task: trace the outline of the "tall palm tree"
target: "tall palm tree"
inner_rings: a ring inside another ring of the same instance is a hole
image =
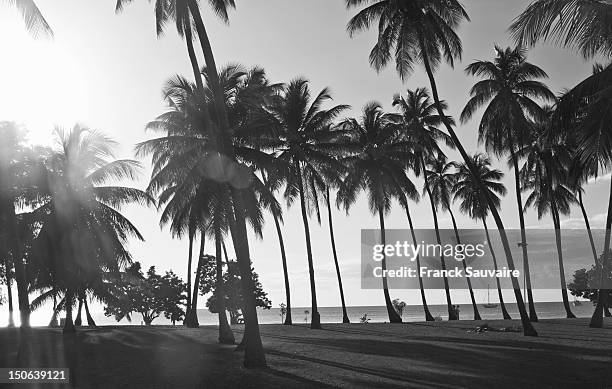
[[[268,208],[273,217],[277,234],[281,256],[281,260],[283,269],[286,303],[286,310],[285,319],[283,323],[285,325],[292,325],[291,300],[289,277],[288,272],[287,259],[281,225],[283,221],[281,207],[276,207],[272,204],[265,203],[264,207]],[[262,176],[263,182],[270,192],[275,194],[278,184],[282,181],[278,180],[272,184],[266,178],[265,172],[262,172]],[[263,198],[264,202],[265,198]]]
[[[428,306],[422,277],[419,271],[418,274],[419,287],[421,296],[421,300],[426,321],[435,321],[435,319],[431,313]],[[400,203],[405,210],[408,221],[412,239],[414,247],[417,247],[417,240],[411,215],[408,201],[405,196],[399,199]],[[417,269],[421,268],[420,256],[418,253],[416,260]],[[418,200],[418,196],[415,200]]]
[[[274,100],[260,115],[256,122],[258,126],[269,128],[276,132],[276,136],[270,136],[267,140],[265,147],[274,152],[277,160],[282,161],[287,168],[284,179],[286,183],[285,196],[290,206],[296,197],[299,198],[305,237],[311,294],[311,329],[321,329],[320,316],[318,310],[315,278],[308,215],[310,210],[318,207],[318,201],[314,198],[316,194],[313,184],[314,180],[331,181],[331,177],[324,177],[343,168],[331,153],[340,147],[333,142],[333,135],[329,125],[348,107],[344,105],[338,105],[328,109],[322,109],[323,104],[331,99],[330,92],[326,87],[312,100],[307,79],[297,78],[286,85]]]
[[[561,244],[561,235],[560,214],[569,214],[571,204],[575,202],[574,194],[565,185],[569,174],[568,170],[571,162],[571,154],[564,141],[559,135],[559,131],[552,126],[553,107],[544,107],[549,118],[535,124],[532,132],[534,140],[519,150],[518,154],[526,159],[521,171],[523,190],[532,190],[525,203],[525,209],[531,206],[537,209],[538,218],[542,218],[546,213],[550,212],[553,220],[559,267],[562,297],[567,318],[576,318],[571,310],[568,298],[563,259],[563,252]]]
[[[465,164],[460,164],[458,168],[457,179],[454,189],[454,199],[460,201],[460,210],[474,219],[480,219],[484,227],[488,245],[491,252],[494,268],[497,272],[498,269],[497,260],[491,241],[486,221],[489,211],[486,199],[480,190],[478,183]],[[504,196],[507,191],[504,185],[500,182],[503,177],[503,173],[499,170],[490,168],[491,164],[490,160],[485,154],[476,154],[472,157],[473,165],[477,167],[478,176],[487,189],[487,195],[499,208],[500,202],[499,196]],[[506,320],[511,319],[504,302],[499,277],[496,277],[497,290],[503,317]]]
[[[35,38],[42,36],[46,36],[53,37],[53,32],[41,11],[36,4],[34,0],[4,0],[3,2],[16,8],[23,18],[27,31]]]
[[[453,161],[448,162],[445,156],[441,155],[437,158],[429,161],[425,174],[428,183],[430,187],[431,199],[434,204],[436,209],[440,207],[450,213],[457,244],[461,243],[456,221],[451,206],[453,192],[457,178],[456,171],[457,163]],[[474,313],[474,320],[481,320],[474,294],[470,278],[466,276],[466,279]],[[462,260],[463,269],[468,269],[465,260]]]
[[[334,233],[333,226],[332,211],[330,201],[330,193],[329,186],[325,186],[324,191],[324,196],[325,202],[328,212],[328,225],[330,234],[330,238],[332,249],[332,253],[334,258],[334,262],[338,283],[341,300],[343,316],[343,323],[350,323],[348,315],[346,306],[343,286],[342,282],[341,273],[337,253]]]
[[[384,220],[386,214],[390,211],[393,199],[404,201],[406,196],[412,199],[418,198],[417,190],[406,174],[409,162],[413,159],[407,141],[401,139],[401,135],[391,123],[391,117],[385,115],[380,104],[376,102],[370,102],[364,107],[361,120],[349,119],[343,122],[341,126],[346,133],[340,142],[348,153],[341,161],[347,166],[347,173],[337,194],[337,202],[343,205],[347,212],[361,191],[366,191],[370,210],[372,214],[378,214],[381,233],[381,244],[386,245]],[[383,293],[390,323],[399,323],[403,321],[394,308],[389,294],[387,278],[384,273],[382,279]],[[383,272],[386,268],[386,259],[384,255],[381,264]]]
[[[527,141],[530,118],[541,119],[546,116],[534,99],[554,101],[555,97],[549,89],[536,79],[547,77],[546,73],[538,67],[526,61],[526,51],[522,47],[502,49],[496,46],[495,48],[497,55],[493,61],[478,61],[471,64],[465,69],[468,74],[485,78],[474,85],[470,92],[471,97],[461,115],[461,120],[464,124],[473,116],[477,109],[488,103],[479,125],[479,142],[484,143],[487,149],[499,155],[509,154],[514,172],[516,197],[521,233],[521,243],[530,317],[531,321],[538,321],[533,299],[522,201],[519,174],[519,160],[516,153]]]
[[[259,330],[255,299],[246,223],[246,217],[244,213],[243,195],[244,191],[234,185],[230,185],[234,202],[235,226],[232,230],[232,238],[236,251],[241,277],[241,283],[245,292],[245,307],[244,311],[245,325],[245,337],[251,340],[246,343],[244,363],[246,367],[266,367],[266,361]],[[206,66],[205,70],[211,90],[214,95],[214,107],[217,119],[215,124],[206,109],[202,114],[204,122],[207,127],[216,126],[214,133],[219,143],[218,152],[239,167],[238,171],[244,171],[248,170],[244,165],[239,163],[236,157],[232,143],[233,129],[230,125],[224,96],[211,44],[199,7],[199,2],[195,0],[173,0],[182,11],[186,5],[191,19],[195,27],[203,53]],[[216,15],[221,18],[223,22],[228,22],[228,8],[235,8],[234,0],[210,0],[209,3]],[[168,9],[163,0],[158,0],[159,9]],[[191,49],[190,56],[195,74],[195,66]],[[127,2],[132,0],[118,0],[117,5]],[[189,48],[190,39],[186,39]],[[198,76],[194,74],[197,82]],[[186,15],[185,20],[190,19]],[[191,31],[188,27],[185,31]]]
[[[370,64],[378,70],[387,65],[395,54],[396,68],[401,78],[407,77],[417,63],[422,63],[428,76],[436,108],[443,124],[465,163],[476,178],[477,173],[465,149],[454,131],[452,122],[445,116],[434,75],[434,73],[442,59],[453,66],[454,60],[462,56],[462,43],[455,30],[463,20],[469,20],[469,16],[458,0],[409,0],[405,1],[385,0],[375,1],[372,5],[370,0],[346,0],[347,7],[352,7],[369,4],[350,20],[347,29],[351,35],[368,28],[374,23],[378,22],[378,40],[370,55]],[[513,271],[515,268],[511,250],[500,215],[491,200],[486,199],[500,233],[509,268]],[[528,336],[537,336],[537,332],[529,322],[522,300],[519,282],[516,277],[512,277],[513,287],[522,321],[524,334]],[[485,187],[479,181],[479,186],[484,193]]]
[[[437,127],[443,122],[436,110],[435,105],[430,99],[426,89],[421,88],[414,90],[408,90],[405,97],[398,95],[394,96],[393,105],[400,110],[400,114],[394,117],[402,136],[409,144],[414,154],[415,162],[411,168],[417,177],[423,174],[425,184],[424,190],[429,196],[437,242],[441,244],[437,214],[434,199],[431,193],[431,189],[426,172],[426,161],[444,156],[439,143],[444,142],[448,147],[454,145],[449,137]],[[449,320],[456,320],[457,316],[452,303],[448,280],[444,275],[444,284]],[[446,270],[445,256],[441,253],[440,259],[442,268]],[[445,103],[441,103],[446,107]]]

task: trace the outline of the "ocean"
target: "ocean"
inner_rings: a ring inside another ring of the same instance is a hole
[[[385,306],[352,306],[347,308],[350,321],[357,324],[365,313],[370,322],[387,322],[388,318]],[[540,319],[561,318],[566,317],[562,302],[535,302],[537,314]],[[342,323],[342,307],[318,307],[322,323]],[[280,324],[282,320],[279,307],[268,309],[258,309],[258,319],[260,324]],[[102,313],[92,313],[97,325],[141,325],[141,319],[138,314],[134,315],[131,323],[124,320],[118,323],[111,317],[107,317]],[[405,322],[415,322],[424,321],[424,314],[421,305],[410,305],[405,307],[402,318]],[[292,307],[292,316],[294,324],[310,322],[310,307]],[[481,303],[478,307],[481,317],[485,320],[502,319],[500,306],[493,308],[484,308]],[[198,317],[200,325],[218,325],[218,316],[204,309],[198,309]],[[594,308],[590,302],[586,301],[577,306],[571,305],[572,312],[578,317],[590,317]],[[429,309],[434,317],[438,316],[445,320],[449,319],[446,305],[430,305]],[[471,304],[460,304],[460,319],[470,320],[474,318]],[[510,303],[505,306],[513,319],[519,319],[518,309],[516,303]],[[154,321],[153,325],[167,325],[172,324],[162,316]]]

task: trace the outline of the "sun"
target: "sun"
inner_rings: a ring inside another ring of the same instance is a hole
[[[0,14],[0,48],[2,55],[0,62],[0,121],[14,121],[23,125],[28,131],[29,141],[34,144],[49,145],[53,144],[53,130],[55,126],[70,127],[82,118],[87,117],[88,110],[85,72],[73,54],[61,44],[61,37],[56,35],[55,39],[41,38],[36,40],[27,33],[19,14],[8,7],[2,7]]]

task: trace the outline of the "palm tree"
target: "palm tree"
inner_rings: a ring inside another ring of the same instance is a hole
[[[168,82],[164,91],[171,109],[148,125],[149,129],[161,131],[168,135],[141,143],[137,148],[138,154],[152,154],[155,168],[148,190],[152,193],[160,192],[160,203],[166,204],[161,223],[171,220],[178,231],[189,225],[189,231],[210,229],[209,234],[217,239],[217,229],[233,230],[235,204],[230,201],[232,195],[226,182],[242,178],[238,176],[228,176],[226,164],[231,163],[218,153],[219,144],[212,127],[207,127],[203,112],[214,113],[214,95],[207,82],[204,93],[181,77],[175,77]],[[256,106],[269,88],[263,69],[255,68],[248,72],[238,65],[229,65],[220,72],[232,126],[238,129],[234,133],[235,153],[246,163],[267,167],[273,158],[251,146],[250,137],[256,137],[244,124],[252,106]],[[267,189],[252,172],[248,172],[247,181],[251,181],[252,190],[244,193],[243,207],[256,234],[261,235],[263,221],[255,193],[262,195]],[[233,336],[224,314],[225,310],[220,310],[220,340],[224,343],[233,343]],[[191,304],[191,326],[197,325],[195,314],[196,298]],[[278,207],[273,196],[269,195],[266,204]],[[217,222],[207,223],[208,215],[218,215]],[[198,290],[199,277],[197,273],[193,290]]]
[[[461,164],[458,168],[457,179],[454,189],[454,199],[460,201],[460,210],[474,219],[480,219],[484,227],[488,245],[491,252],[494,268],[497,272],[498,268],[497,261],[490,238],[486,221],[489,211],[485,196],[481,193],[478,183],[470,172],[466,164]],[[503,177],[503,173],[499,170],[490,168],[491,164],[490,160],[485,154],[476,154],[472,157],[473,165],[477,167],[478,176],[487,189],[487,195],[499,208],[500,202],[499,196],[504,196],[507,192],[505,186],[500,182]],[[498,277],[496,277],[497,290],[503,316],[505,320],[511,319],[504,302],[500,281]]]
[[[500,155],[509,154],[515,175],[515,188],[521,233],[521,245],[531,321],[538,321],[533,299],[527,247],[519,173],[519,160],[516,154],[517,150],[528,141],[529,118],[541,119],[545,114],[534,99],[555,101],[555,97],[547,87],[535,79],[547,77],[546,73],[540,68],[526,61],[526,53],[522,47],[502,49],[496,46],[497,55],[493,61],[478,61],[471,64],[465,69],[468,74],[485,78],[474,85],[470,93],[471,97],[461,115],[461,122],[466,123],[480,107],[488,103],[479,126],[479,141],[485,144],[486,149]]]
[[[326,87],[312,100],[307,79],[297,78],[284,87],[277,97],[260,115],[255,125],[272,129],[277,134],[268,138],[265,147],[275,152],[277,160],[283,162],[287,169],[283,178],[286,182],[285,196],[289,205],[299,196],[306,245],[311,293],[311,329],[321,329],[320,316],[318,310],[314,269],[308,215],[310,209],[318,206],[315,196],[314,180],[324,181],[334,181],[328,175],[339,171],[342,167],[330,152],[340,147],[334,144],[330,125],[348,106],[339,105],[323,110],[322,105],[332,97]]]
[[[342,307],[343,317],[343,323],[350,323],[347,311],[344,294],[340,269],[338,261],[337,253],[333,228],[332,211],[330,203],[330,193],[329,186],[325,186],[324,191],[324,197],[326,205],[328,212],[328,222],[329,228],[330,238],[334,260],[335,268],[337,276]]]
[[[564,185],[569,174],[568,170],[571,159],[571,155],[564,141],[559,136],[560,131],[552,126],[553,107],[544,107],[549,118],[541,122],[536,123],[532,132],[534,140],[528,145],[519,150],[517,154],[526,159],[521,171],[523,190],[532,190],[525,203],[525,209],[531,206],[537,209],[539,220],[550,211],[553,221],[559,266],[561,290],[564,306],[568,318],[576,318],[571,311],[567,293],[567,287],[565,277],[561,239],[560,214],[569,214],[571,204],[575,202],[574,194]]]
[[[442,58],[453,67],[454,60],[462,56],[462,43],[455,31],[462,21],[470,19],[465,10],[457,0],[409,0],[405,1],[385,0],[376,1],[372,5],[370,0],[346,0],[347,7],[369,4],[350,20],[347,28],[350,34],[367,29],[374,23],[378,22],[378,40],[370,55],[370,64],[378,70],[388,64],[395,52],[396,69],[402,79],[408,76],[416,63],[422,63],[428,76],[436,109],[450,137],[473,175],[477,177],[475,168],[471,163],[470,157],[456,135],[452,123],[444,113],[434,75],[434,73]],[[492,201],[487,198],[487,202],[500,233],[509,268],[514,271],[515,267],[510,247],[501,218]],[[525,335],[537,337],[537,333],[529,322],[524,306],[518,280],[512,276],[513,289],[515,293]],[[479,182],[479,186],[484,193],[485,186]]]
[[[429,169],[425,171],[425,176],[430,187],[431,199],[434,204],[436,209],[440,207],[450,213],[457,244],[461,244],[456,221],[451,206],[453,190],[457,179],[456,171],[457,163],[453,161],[448,162],[444,155],[440,155],[435,160],[430,160],[428,165]],[[481,320],[474,294],[471,282],[470,277],[466,277],[467,282],[474,313],[474,320]],[[462,260],[463,268],[468,269],[465,260]]]
[[[438,142],[443,142],[452,147],[453,143],[447,135],[438,128],[442,121],[429,97],[426,89],[418,87],[415,91],[408,90],[405,98],[400,95],[394,96],[393,105],[402,112],[394,117],[403,137],[409,144],[414,154],[415,162],[411,168],[417,177],[423,174],[425,183],[424,190],[429,196],[436,235],[437,243],[441,244],[436,208],[429,183],[429,178],[426,173],[426,161],[437,158],[444,155]],[[457,316],[451,300],[448,278],[444,275],[444,282],[447,305],[450,320],[456,320]],[[446,269],[445,259],[442,253],[440,257],[442,269]],[[445,103],[441,103],[446,107]]]
[[[609,28],[609,20],[612,13],[612,4],[607,0],[578,1],[568,0],[538,0],[529,6],[514,22],[510,28],[511,33],[518,43],[532,45],[542,40],[554,40],[562,46],[579,51],[586,60],[599,53],[608,58],[612,57],[612,33]],[[608,143],[610,109],[612,96],[612,66],[607,66],[603,71],[593,75],[582,82],[569,92],[559,104],[559,111],[563,113],[564,121],[574,130],[579,133],[580,143],[577,150],[580,159],[585,165],[589,176],[597,176],[600,167],[609,166],[610,158]],[[603,264],[605,269],[609,261],[612,221],[612,186],[611,186],[603,254]],[[603,324],[603,309],[607,304],[608,292],[600,290],[598,302],[589,326],[600,328]]]
[[[281,259],[283,270],[284,281],[286,301],[286,311],[283,325],[292,325],[291,302],[290,286],[288,272],[287,260],[284,241],[282,232],[281,223],[283,222],[281,209],[276,207],[271,204],[263,203],[264,207],[268,208],[272,214],[279,242],[279,247],[281,255]],[[272,184],[266,178],[265,172],[262,171],[262,179],[264,184],[272,194],[276,192],[278,185]],[[280,183],[281,181],[277,179],[276,183]]]
[[[246,367],[266,367],[266,362],[260,335],[257,314],[247,232],[243,200],[243,191],[238,187],[230,184],[234,203],[235,228],[231,231],[241,275],[241,283],[245,292],[245,307],[244,311],[245,325],[245,338],[249,339],[246,345],[244,362]],[[198,0],[176,0],[174,9],[187,9],[196,29],[204,56],[209,86],[214,95],[214,109],[216,113],[217,122],[213,123],[207,109],[202,112],[202,118],[207,128],[217,127],[214,132],[218,142],[218,152],[229,159],[233,163],[238,164],[239,170],[246,171],[246,166],[239,164],[234,153],[234,149],[232,144],[233,130],[230,126],[224,94],[217,69],[211,43],[199,8]],[[210,0],[209,2],[215,13],[223,22],[228,22],[228,8],[235,7],[234,0]],[[172,10],[173,6],[167,6],[168,2],[159,0],[157,9],[163,10],[168,9]],[[193,60],[195,57],[190,49],[190,56],[194,73],[196,67]],[[118,0],[117,6],[123,3],[132,0]],[[195,73],[196,83],[199,77]],[[186,39],[189,47],[190,39]],[[190,18],[185,16],[184,21]],[[181,15],[187,15],[186,11]],[[184,31],[190,31],[189,27]]]
[[[422,277],[419,271],[418,273],[419,287],[420,291],[423,309],[426,321],[435,321],[435,319],[429,310],[426,298]],[[417,247],[417,241],[415,232],[409,207],[408,200],[404,197],[400,199],[400,203],[405,210],[408,221],[412,239],[414,247]],[[417,269],[421,269],[420,260],[420,255],[418,254],[416,258]]]
[[[369,208],[372,214],[378,214],[381,233],[381,244],[386,245],[384,216],[390,211],[393,198],[403,202],[407,196],[412,199],[418,198],[418,194],[414,185],[407,175],[406,170],[413,157],[410,153],[409,144],[401,136],[392,124],[391,117],[385,115],[380,104],[376,102],[370,102],[364,107],[361,120],[348,119],[342,123],[341,127],[346,133],[340,142],[348,153],[341,161],[345,164],[347,173],[341,185],[337,195],[337,203],[342,204],[347,212],[362,190],[367,192]],[[390,323],[399,323],[403,321],[393,306],[389,293],[386,275],[383,273],[382,281],[384,298]],[[384,255],[381,264],[383,271],[386,270],[386,259]]]
[[[24,21],[27,30],[35,39],[42,35],[51,37],[53,36],[53,32],[34,0],[4,0],[3,2],[15,7],[21,15]]]
[[[31,218],[41,224],[41,229],[35,240],[32,255],[36,260],[38,269],[37,285],[54,286],[65,292],[66,325],[64,332],[75,332],[72,320],[72,306],[85,287],[103,298],[108,297],[108,286],[104,281],[104,272],[116,272],[131,263],[132,257],[125,247],[130,236],[142,240],[142,236],[137,229],[120,211],[124,205],[135,203],[148,205],[154,201],[144,192],[130,187],[107,185],[110,180],[135,179],[139,163],[132,160],[114,160],[113,147],[117,144],[102,133],[76,125],[69,133],[57,128],[56,133],[60,148],[48,161],[47,174],[49,185],[49,191],[45,202],[33,212]],[[53,297],[56,292],[40,295],[31,305],[38,305],[47,298]]]
[[[518,44],[532,46],[541,41],[552,41],[565,47],[569,47],[581,53],[585,59],[591,58],[598,54],[608,57],[612,57],[612,32],[609,27],[610,19],[612,15],[612,3],[608,0],[538,0],[529,5],[527,9],[516,18],[510,27],[510,33]]]

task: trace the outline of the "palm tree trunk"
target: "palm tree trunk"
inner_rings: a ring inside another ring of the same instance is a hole
[[[13,296],[12,293],[12,282],[11,273],[12,269],[7,254],[5,262],[5,273],[7,289],[8,309],[9,316],[8,319],[8,327],[10,328],[15,327],[14,318]]]
[[[578,189],[578,197],[579,203],[584,220],[588,235],[591,247],[595,265],[597,266],[598,262],[597,254],[592,233],[587,213],[583,203],[582,193],[580,189]]]
[[[435,321],[434,317],[430,313],[427,302],[422,278],[420,271],[421,266],[420,263],[420,255],[417,255],[416,259],[417,267],[417,271],[421,296],[423,308],[425,316],[426,321]],[[417,242],[412,220],[408,206],[407,200],[405,204],[407,218],[408,218],[409,225],[414,246],[417,247]]]
[[[522,249],[524,274],[525,278],[529,308],[530,321],[537,322],[538,320],[533,298],[529,264],[524,217],[519,174],[518,159],[514,151],[514,145],[511,134],[509,136],[510,140],[511,156],[514,172],[516,197],[521,234],[521,241],[520,245]]]
[[[315,278],[313,260],[311,245],[311,239],[306,208],[304,190],[301,170],[298,162],[296,162],[295,167],[298,179],[298,186],[300,199],[301,211],[304,229],[306,244],[309,273],[311,296],[311,308],[312,312],[311,319],[311,329],[321,329],[320,316],[318,309],[317,302]]]
[[[86,295],[84,297],[83,302],[84,300],[84,305],[87,321],[88,326],[91,327],[97,327],[97,326],[93,318],[90,313]]]
[[[208,81],[215,97],[214,99],[216,103],[215,105],[221,130],[224,131],[229,131],[227,112],[224,102],[225,102],[224,93],[220,85],[219,76],[217,71],[216,64],[210,41],[199,8],[197,0],[188,0],[188,5],[195,23],[196,28],[206,64],[206,72],[208,76]]]
[[[335,266],[339,288],[341,300],[343,316],[343,323],[350,323],[350,321],[347,312],[342,282],[340,270],[338,261],[333,228],[332,213],[330,202],[330,197],[329,188],[326,188],[325,198],[328,211],[328,218],[330,237]]]
[[[242,193],[237,188],[232,188],[232,197],[234,204],[234,209],[235,219],[232,233],[232,237],[240,271],[241,277],[241,285],[244,296],[244,308],[243,313],[245,324],[245,331],[243,339],[246,343],[244,347],[245,351],[244,366],[248,368],[254,368],[265,367],[267,365],[260,334],[256,307],[255,290],[250,258],[248,241],[242,197]]]
[[[472,286],[470,277],[466,277],[469,291],[474,313],[474,320],[482,320],[482,319],[479,313]],[[457,244],[461,244],[460,238],[455,218],[451,208],[450,209],[450,205],[447,209],[451,217],[452,222],[457,242]],[[465,271],[467,267],[465,260],[462,260],[462,264]]]
[[[187,48],[190,61],[194,75],[195,80],[198,90],[202,91],[204,90],[201,73],[200,74],[200,69],[193,45],[193,38],[190,25],[185,28],[185,39],[187,44]]]
[[[279,220],[277,215],[273,212],[273,217],[278,237],[280,247],[284,278],[285,289],[286,299],[286,316],[283,324],[288,325],[292,325],[291,305],[290,288],[288,272],[287,261],[282,231]],[[225,252],[225,246],[224,249]]]
[[[591,247],[595,265],[597,267],[599,263],[595,246],[590,224],[586,210],[584,206],[582,197],[582,193],[580,189],[578,189],[578,197],[579,203],[584,220],[588,235]],[[604,317],[611,317],[612,315],[609,310],[608,306],[603,306]],[[606,291],[608,295],[610,291]]]
[[[72,290],[68,289],[66,292],[65,301],[65,307],[66,313],[65,324],[63,330],[64,333],[72,333],[76,332],[73,320],[72,309],[73,302],[74,298],[74,294]]]
[[[481,189],[483,193],[488,193],[476,171],[473,163],[446,117],[442,109],[433,72],[427,55],[423,55],[423,59],[424,65],[428,76],[437,110],[448,132],[467,166]],[[509,270],[514,271],[515,267],[507,235],[500,216],[490,197],[486,196],[488,206],[499,230],[500,236],[508,264]],[[529,320],[523,301],[520,285],[516,277],[511,276],[515,296],[520,314],[525,336],[537,336],[535,329]],[[423,37],[419,36],[421,50],[425,53],[427,52]],[[612,214],[609,221],[612,225]]]
[[[223,277],[222,245],[222,239],[221,232],[218,226],[215,226],[215,247],[216,269],[216,281],[215,292],[217,296],[217,304],[219,324],[219,342],[223,344],[235,344],[235,339],[232,330],[227,320],[225,305],[225,291]]]
[[[82,295],[79,295],[78,300],[79,304],[78,305],[77,315],[75,319],[74,324],[76,326],[82,326],[82,313],[83,303],[83,299]]]
[[[425,186],[430,202],[434,224],[437,242],[441,246],[442,244],[440,235],[436,209],[431,192],[428,181],[426,171],[426,166],[423,154],[421,156],[421,163],[423,171]],[[443,278],[448,311],[449,316],[449,320],[458,320],[458,318],[451,300],[450,291],[448,280],[445,274]],[[446,270],[445,258],[442,251],[440,257],[441,262],[441,266],[444,274]]]
[[[606,276],[608,267],[608,263],[610,259],[610,243],[612,228],[612,179],[611,181],[608,209],[606,224],[606,229],[603,252],[603,258],[601,266],[602,268],[600,282],[600,288],[598,291],[598,301],[590,322],[590,327],[597,328],[601,328],[603,325],[603,311],[605,306],[606,308],[609,295],[609,290],[605,287],[610,281]]]
[[[62,298],[59,303],[57,303],[56,296],[55,294],[54,296],[54,304],[52,316],[50,321],[48,325],[48,327],[54,328],[58,327],[58,322],[57,318],[61,310],[62,303],[63,305],[65,301],[65,298]]]
[[[559,272],[561,288],[562,298],[567,318],[576,318],[576,316],[572,313],[568,297],[566,280],[565,277],[562,248],[561,237],[560,217],[554,199],[551,193],[551,211],[553,219],[555,230],[555,236],[559,267]]]
[[[188,258],[187,281],[187,296],[186,317],[184,323],[185,326],[189,327],[189,323],[187,321],[187,317],[191,317],[191,288],[192,282],[191,284],[192,266],[192,258],[193,244],[194,234],[189,230],[189,249]]]
[[[401,318],[393,306],[389,293],[386,272],[386,256],[383,249],[383,256],[381,264],[383,272],[382,279],[384,297],[387,311],[389,317],[390,323],[401,323],[402,319]],[[384,210],[380,206],[378,211],[379,215],[379,218],[381,234],[381,244],[384,248],[386,244],[385,228],[384,217]]]
[[[283,325],[292,325],[291,302],[290,284],[289,281],[287,261],[285,248],[282,231],[279,218],[275,210],[273,208],[271,211],[273,217],[278,238],[279,242],[282,263],[283,269],[284,280],[286,299],[286,313]],[[266,178],[265,172],[262,171],[262,177],[264,185],[267,186],[268,182]],[[224,253],[227,259],[227,254],[226,249],[224,244],[223,246]]]
[[[503,299],[503,295],[501,285],[499,278],[496,275],[496,281],[498,293],[498,297],[499,299],[503,317],[504,320],[510,320],[512,319],[507,310]],[[488,245],[490,249],[494,266],[495,271],[497,271],[498,267],[495,253],[491,242],[485,217],[482,218]]]
[[[205,234],[202,230],[201,235],[200,247],[195,279],[194,280],[192,297],[191,310],[185,315],[190,314],[189,319],[186,315],[185,321],[188,327],[193,328],[199,328],[199,323],[197,315],[197,307],[199,292],[199,287],[201,275],[201,269],[203,265],[203,261],[205,245]]]

